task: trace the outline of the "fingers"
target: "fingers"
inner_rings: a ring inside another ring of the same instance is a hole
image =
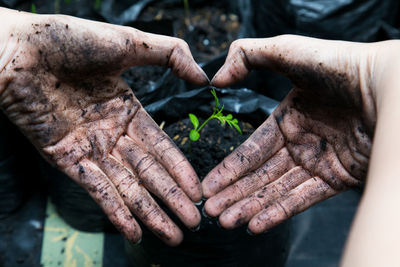
[[[124,200],[126,204],[135,215],[157,236],[169,245],[174,246],[178,245],[183,240],[183,235],[179,228],[174,223],[157,204],[147,191],[140,183],[136,176],[114,158],[111,156],[100,161],[101,167],[115,186]]]
[[[200,214],[198,210],[188,197],[170,176],[163,166],[154,159],[154,157],[149,154],[144,152],[139,146],[135,144],[131,138],[125,136],[120,138],[113,153],[114,155],[133,170],[140,178],[146,188],[162,200],[181,220],[188,228],[196,228],[200,222]]]
[[[208,198],[214,195],[236,181],[241,177],[251,171],[257,168],[284,146],[284,139],[273,116],[270,116],[246,141],[229,155],[206,176],[202,183],[203,191],[204,196]]]
[[[295,164],[291,158],[286,148],[282,148],[279,152],[261,166],[261,167],[220,192],[216,195],[207,200],[204,207],[207,214],[212,217],[217,217],[226,209],[236,202],[242,199],[267,184],[272,182],[283,175],[295,166]]]
[[[248,222],[255,215],[266,207],[270,203],[286,195],[294,188],[310,178],[309,174],[300,167],[295,167],[274,182],[265,186],[248,197],[237,203],[222,213],[219,219],[222,226],[229,229],[236,227]]]
[[[103,210],[115,227],[130,241],[136,243],[141,239],[142,232],[139,226],[133,217],[131,213],[120,196],[117,190],[101,169],[91,161],[85,159],[76,164],[64,171],[79,184],[86,189],[91,196]]]
[[[132,65],[156,65],[167,66],[171,68],[174,74],[183,79],[196,84],[201,85],[209,84],[209,79],[205,73],[194,60],[187,43],[182,40],[177,38],[142,32],[137,30],[131,29],[130,50],[133,57],[133,61],[129,63]]]
[[[346,62],[342,62],[337,51],[341,49],[346,49],[351,46],[349,42],[329,41],[313,38],[291,35],[282,35],[277,37],[258,39],[241,39],[236,41],[231,44],[225,63],[212,79],[211,84],[217,87],[226,87],[244,78],[250,70],[258,68],[267,68],[287,75],[295,80],[299,79],[303,80],[311,78],[314,83],[318,78],[319,74],[330,71],[331,76],[336,74],[331,72],[339,67],[343,70],[343,63],[347,65]],[[346,50],[346,56],[350,56],[351,52]]]
[[[254,217],[251,220],[248,227],[251,232],[255,234],[261,233],[279,224],[285,220],[303,211],[314,204],[335,195],[337,192],[330,187],[322,180],[318,177],[314,177],[309,179],[294,189],[287,195],[277,200]]]
[[[202,192],[199,180],[193,168],[183,154],[176,146],[166,133],[162,131],[144,109],[140,109],[128,127],[127,133],[129,137],[145,151],[151,153],[162,165],[176,182],[189,197],[194,202],[199,202],[202,197]]]

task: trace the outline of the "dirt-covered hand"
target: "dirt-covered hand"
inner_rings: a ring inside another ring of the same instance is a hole
[[[375,92],[375,84],[384,70],[383,65],[379,63],[379,50],[376,44],[367,44],[322,40],[297,36],[286,35],[267,39],[241,39],[232,44],[225,63],[212,80],[212,84],[218,87],[225,87],[245,77],[252,68],[266,68],[286,75],[292,82],[294,87],[288,95],[268,119],[239,147],[234,151],[207,175],[202,184],[205,197],[209,198],[205,204],[206,213],[214,217],[218,216],[222,227],[233,228],[249,222],[248,228],[253,233],[261,233],[315,204],[349,188],[362,184],[366,177],[376,117]]]
[[[0,8],[3,25],[0,31],[0,107],[33,143],[44,157],[86,189],[107,215],[111,221],[130,241],[137,242],[141,237],[141,230],[132,213],[167,244],[176,245],[182,240],[182,232],[157,204],[150,192],[166,203],[188,228],[196,227],[200,221],[200,215],[193,203],[202,200],[201,186],[192,167],[167,135],[162,131],[142,107],[127,84],[120,78],[120,74],[129,67],[137,65],[154,64],[171,67],[177,76],[197,84],[207,84],[208,80],[201,68],[195,63],[186,42],[175,38],[145,33],[131,28],[89,21],[66,16],[35,15]]]

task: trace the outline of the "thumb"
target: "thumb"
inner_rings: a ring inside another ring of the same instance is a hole
[[[265,68],[285,75],[295,83],[310,82],[315,80],[318,75],[323,76],[339,71],[352,60],[352,52],[348,58],[349,52],[349,48],[353,48],[356,43],[345,42],[341,41],[331,41],[313,38],[291,35],[282,35],[278,37],[254,39],[241,39],[237,40],[231,44],[225,63],[215,75],[210,83],[217,87],[226,87],[234,83],[243,79],[252,69]]]
[[[194,60],[187,43],[181,39],[162,35],[148,33],[133,29],[132,37],[131,54],[133,57],[128,64],[132,66],[139,65],[158,65],[170,67],[175,75],[183,79],[196,84],[201,85],[209,84],[209,80],[206,74]]]

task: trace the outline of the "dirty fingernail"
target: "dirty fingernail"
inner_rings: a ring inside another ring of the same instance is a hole
[[[202,211],[202,215],[206,218],[212,219],[211,218],[206,212],[204,207],[203,205]]]
[[[193,232],[196,232],[200,230],[201,226],[201,224],[200,224],[197,226],[189,229]]]
[[[252,232],[251,231],[248,227],[246,231],[247,233],[247,234],[251,236],[255,236],[256,235]]]
[[[207,75],[201,67],[197,64],[196,65],[197,67],[202,74],[205,79],[206,83],[205,81],[204,84],[209,84],[210,82],[210,81]]]

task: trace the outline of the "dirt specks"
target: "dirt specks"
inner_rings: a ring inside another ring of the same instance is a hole
[[[83,166],[81,165],[79,165],[79,174],[84,174],[85,172],[85,170]]]
[[[150,47],[147,43],[143,42],[142,45],[147,49],[151,48]]]
[[[320,141],[320,145],[319,146],[321,151],[324,152],[327,150],[327,140],[326,138],[322,138]]]
[[[126,94],[122,96],[124,102],[133,98],[133,96],[130,92],[130,94]]]

